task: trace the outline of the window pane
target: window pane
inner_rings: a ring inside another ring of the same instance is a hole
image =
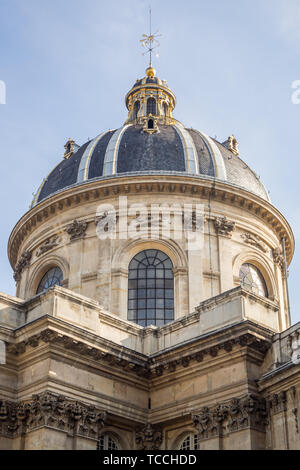
[[[134,257],[129,266],[128,297],[128,320],[135,321],[142,326],[153,325],[162,326],[168,322],[173,321],[174,315],[173,309],[174,305],[174,289],[173,266],[171,261],[166,254],[158,250],[145,250]]]

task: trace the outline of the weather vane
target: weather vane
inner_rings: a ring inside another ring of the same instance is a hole
[[[153,35],[152,30],[152,17],[151,6],[149,9],[150,29],[150,34],[148,35],[144,34],[142,35],[143,39],[140,40],[142,46],[148,50],[142,54],[144,55],[148,53],[150,54],[150,67],[152,67],[152,54],[153,50],[158,48],[160,46],[160,42],[156,38],[163,36],[159,33],[158,29]],[[158,53],[157,56],[158,58]]]

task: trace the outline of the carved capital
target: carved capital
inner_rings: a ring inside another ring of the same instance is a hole
[[[21,256],[15,268],[14,274],[14,278],[16,282],[19,282],[21,278],[21,275],[24,269],[30,265],[30,263],[32,256],[32,252],[28,251],[24,251]]]
[[[66,232],[70,235],[70,241],[72,241],[84,238],[88,225],[88,223],[84,222],[79,222],[75,219],[72,224],[71,224],[66,228]]]
[[[214,226],[216,230],[216,232],[220,235],[231,237],[236,225],[235,222],[227,220],[228,219],[224,216],[225,217],[219,217],[215,218],[214,222]]]
[[[147,424],[146,426],[136,432],[136,442],[140,450],[159,450],[162,443],[162,433],[159,427],[155,427],[151,424]]]

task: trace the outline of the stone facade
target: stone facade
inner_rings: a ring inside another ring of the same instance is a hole
[[[179,449],[186,446],[202,449],[300,449],[299,428],[300,382],[297,355],[300,325],[291,326],[288,308],[286,269],[294,255],[294,238],[291,228],[280,212],[265,198],[216,176],[171,173],[127,174],[87,179],[38,200],[16,225],[9,239],[8,251],[16,282],[16,298],[0,293],[0,449],[138,449],[142,450]],[[171,259],[174,278],[174,321],[163,326],[142,327],[128,320],[128,288],[129,264],[138,253],[149,249],[160,250]],[[266,295],[262,296],[241,286],[240,269],[246,263],[257,269],[265,281]],[[187,206],[191,221],[190,234],[197,228],[197,212],[201,213],[201,243],[191,251],[188,238],[183,236],[182,211]],[[53,268],[59,269],[63,278],[62,283],[38,294],[41,280]],[[99,237],[99,225],[114,211],[110,221],[115,227],[114,237]],[[106,156],[107,168],[116,164],[109,159],[117,152],[118,137],[111,137]],[[137,215],[145,231],[130,237],[130,228]],[[217,145],[210,140],[214,152],[216,171],[222,171]],[[171,207],[167,225],[160,217],[163,204]],[[168,102],[172,109],[162,120],[169,126],[174,103]],[[129,117],[136,120],[133,101],[129,107]],[[188,162],[194,150],[183,147]],[[149,234],[153,227],[153,205],[156,212],[155,231]],[[86,163],[93,150],[94,142],[86,154]],[[159,130],[156,122],[148,137]],[[182,125],[182,135],[191,142]],[[74,156],[68,154],[64,161],[70,162]],[[237,158],[236,150],[229,158]]]

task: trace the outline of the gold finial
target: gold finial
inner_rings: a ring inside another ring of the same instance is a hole
[[[141,45],[145,48],[147,48],[147,51],[142,54],[144,55],[148,53],[150,54],[150,59],[149,66],[146,70],[146,73],[148,77],[154,77],[156,73],[155,69],[152,66],[152,53],[154,49],[158,48],[160,46],[160,42],[156,39],[162,35],[157,33],[159,32],[157,30],[156,33],[152,34],[152,15],[151,8],[149,9],[150,23],[150,33],[149,35],[143,34],[143,39],[140,40]]]

